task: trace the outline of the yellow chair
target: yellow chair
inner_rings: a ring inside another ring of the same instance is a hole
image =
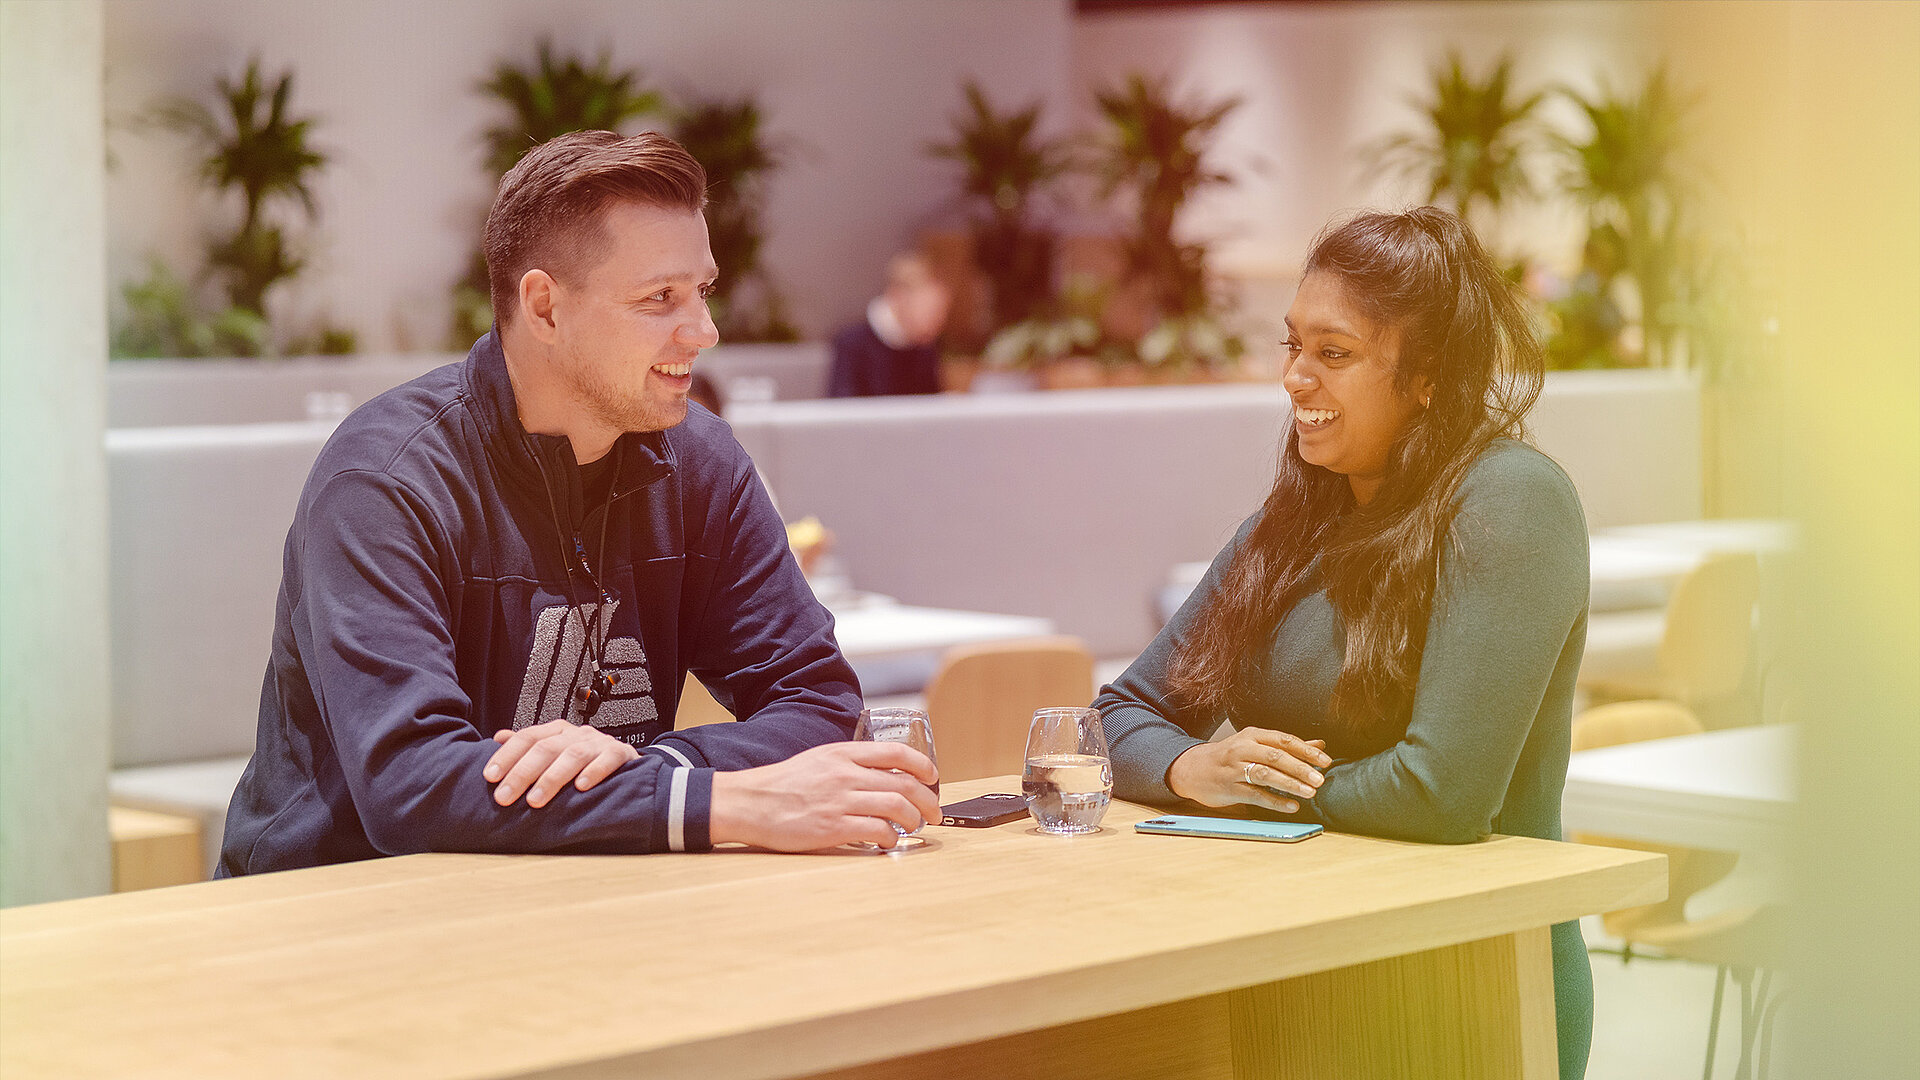
[[[732,721],[736,718],[719,703],[696,677],[689,673],[684,683],[675,718],[675,730],[681,730],[721,722]]]
[[[1048,706],[1085,706],[1093,698],[1093,656],[1082,641],[1072,637],[1042,637],[954,647],[947,652],[927,689],[927,709],[934,731],[943,782],[1022,772],[1025,743],[1033,711]]]
[[[1751,553],[1725,553],[1711,556],[1676,583],[1665,611],[1664,624],[1651,671],[1605,671],[1581,678],[1581,686],[1600,700],[1660,699],[1682,703],[1698,711],[1727,703],[1742,689],[1753,653],[1753,618],[1759,590],[1758,561]]]
[[[125,892],[197,882],[205,880],[200,823],[193,817],[110,804],[109,817],[113,892]]]
[[[1657,949],[1665,956],[1709,964],[1718,968],[1704,1075],[1711,1077],[1726,979],[1731,972],[1741,993],[1742,1038],[1738,1077],[1746,1079],[1768,1001],[1777,913],[1768,907],[1742,907],[1691,920],[1684,913],[1688,899],[1727,876],[1738,862],[1736,853],[1665,845],[1589,833],[1570,833],[1570,841],[1666,854],[1669,861],[1669,891],[1665,901],[1603,914],[1602,923],[1609,934],[1623,941],[1622,962],[1631,962],[1636,947]],[[1573,720],[1571,750],[1577,751],[1702,732],[1705,728],[1686,707],[1669,701],[1643,700],[1602,705],[1586,710]]]

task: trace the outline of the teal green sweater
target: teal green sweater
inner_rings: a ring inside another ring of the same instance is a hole
[[[1457,496],[1455,519],[1438,567],[1439,577],[1408,726],[1357,738],[1328,726],[1328,708],[1344,654],[1343,625],[1323,589],[1307,595],[1283,616],[1260,660],[1249,668],[1251,709],[1231,718],[1236,726],[1278,729],[1306,739],[1325,738],[1334,762],[1316,796],[1296,816],[1336,830],[1431,843],[1469,843],[1493,833],[1561,839],[1560,806],[1568,759],[1573,691],[1586,636],[1589,579],[1587,533],[1577,493],[1563,471],[1539,451],[1505,439],[1490,446],[1471,467]],[[1182,710],[1167,699],[1167,667],[1256,519],[1250,519],[1221,553],[1189,600],[1141,656],[1097,697],[1111,746],[1117,796],[1151,804],[1179,804],[1164,779],[1175,758],[1207,737],[1225,717]],[[1591,973],[1577,922],[1553,928],[1561,1076],[1583,1077],[1591,1032]]]

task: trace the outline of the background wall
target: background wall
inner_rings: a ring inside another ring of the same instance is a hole
[[[592,58],[603,49],[671,97],[756,95],[772,132],[791,141],[794,153],[771,187],[767,263],[788,291],[801,328],[816,337],[858,314],[878,285],[886,256],[911,242],[917,227],[941,212],[955,188],[953,166],[926,157],[922,144],[944,136],[947,116],[960,107],[960,80],[974,75],[1005,105],[1043,99],[1056,123],[1065,123],[1071,14],[1069,0],[643,0],[408,0],[331,0],[324,4],[261,3],[256,0],[117,0],[106,8],[107,95],[115,166],[109,174],[109,277],[115,286],[142,273],[145,253],[155,250],[179,270],[202,263],[200,236],[222,207],[200,194],[187,140],[139,120],[164,94],[209,98],[214,75],[236,76],[255,53],[269,72],[292,66],[296,110],[321,117],[312,138],[334,156],[316,191],[323,216],[310,270],[277,300],[297,320],[324,312],[360,332],[362,349],[438,349],[445,343],[450,285],[462,274],[492,195],[479,136],[500,108],[474,90],[501,58],[529,65],[540,36]]]
[[[201,194],[186,138],[141,120],[163,95],[208,96],[215,73],[236,74],[255,53],[270,71],[293,66],[297,110],[322,118],[313,138],[335,156],[316,191],[323,215],[308,272],[276,300],[296,322],[330,312],[374,352],[442,347],[449,287],[462,271],[491,195],[478,136],[499,108],[473,90],[501,57],[529,63],[539,36],[592,57],[602,49],[672,95],[756,95],[794,154],[770,187],[768,258],[804,331],[818,337],[858,314],[886,258],[927,222],[954,218],[955,166],[927,158],[924,144],[944,137],[963,77],[978,77],[1002,108],[1039,100],[1050,132],[1093,124],[1090,90],[1134,71],[1167,75],[1187,91],[1247,100],[1222,131],[1221,158],[1239,184],[1201,196],[1189,220],[1192,235],[1219,238],[1221,267],[1246,282],[1255,308],[1283,308],[1305,244],[1333,213],[1365,203],[1405,203],[1416,193],[1360,168],[1356,148],[1414,119],[1407,101],[1448,46],[1457,46],[1476,74],[1510,50],[1522,87],[1562,80],[1585,90],[1601,75],[1630,86],[1654,60],[1645,5],[1594,2],[1245,5],[1075,17],[1070,0],[635,0],[631,2],[492,0],[340,0],[317,6],[232,0],[118,0],[107,6],[110,279],[116,286],[142,273],[145,253],[158,252],[179,269],[197,265],[206,224],[233,210]],[[1564,208],[1545,207],[1511,217],[1513,246],[1568,263],[1581,234]],[[1107,211],[1076,215],[1069,228],[1098,231],[1113,222]]]

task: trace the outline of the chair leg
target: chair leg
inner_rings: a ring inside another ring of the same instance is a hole
[[[1744,969],[1736,968],[1734,973],[1741,991],[1741,1047],[1734,1080],[1752,1080],[1753,1052],[1771,974],[1771,970],[1748,968]]]
[[[1716,981],[1702,1080],[1711,1080],[1716,1047],[1718,1029],[1728,968],[1725,964],[1717,969]]]
[[[1771,1045],[1779,1006],[1791,991],[1783,991],[1767,1004],[1762,1016],[1759,1043],[1758,1080],[1767,1080],[1770,1073]]]

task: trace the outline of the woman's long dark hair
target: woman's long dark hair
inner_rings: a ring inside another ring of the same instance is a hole
[[[1405,728],[1434,598],[1440,551],[1451,527],[1456,493],[1474,458],[1498,437],[1524,438],[1523,418],[1538,397],[1542,381],[1542,349],[1516,292],[1463,221],[1445,210],[1424,207],[1398,213],[1365,213],[1329,227],[1314,242],[1302,275],[1331,274],[1366,316],[1400,335],[1394,390],[1410,396],[1422,378],[1431,383],[1432,398],[1394,442],[1381,489],[1364,505],[1357,505],[1346,477],[1303,461],[1289,424],[1276,480],[1256,523],[1224,572],[1219,593],[1178,648],[1170,670],[1171,690],[1183,707],[1235,712],[1248,691],[1245,669],[1263,653],[1283,615],[1307,593],[1315,569],[1345,627],[1345,657],[1332,700],[1331,723],[1355,736]]]

